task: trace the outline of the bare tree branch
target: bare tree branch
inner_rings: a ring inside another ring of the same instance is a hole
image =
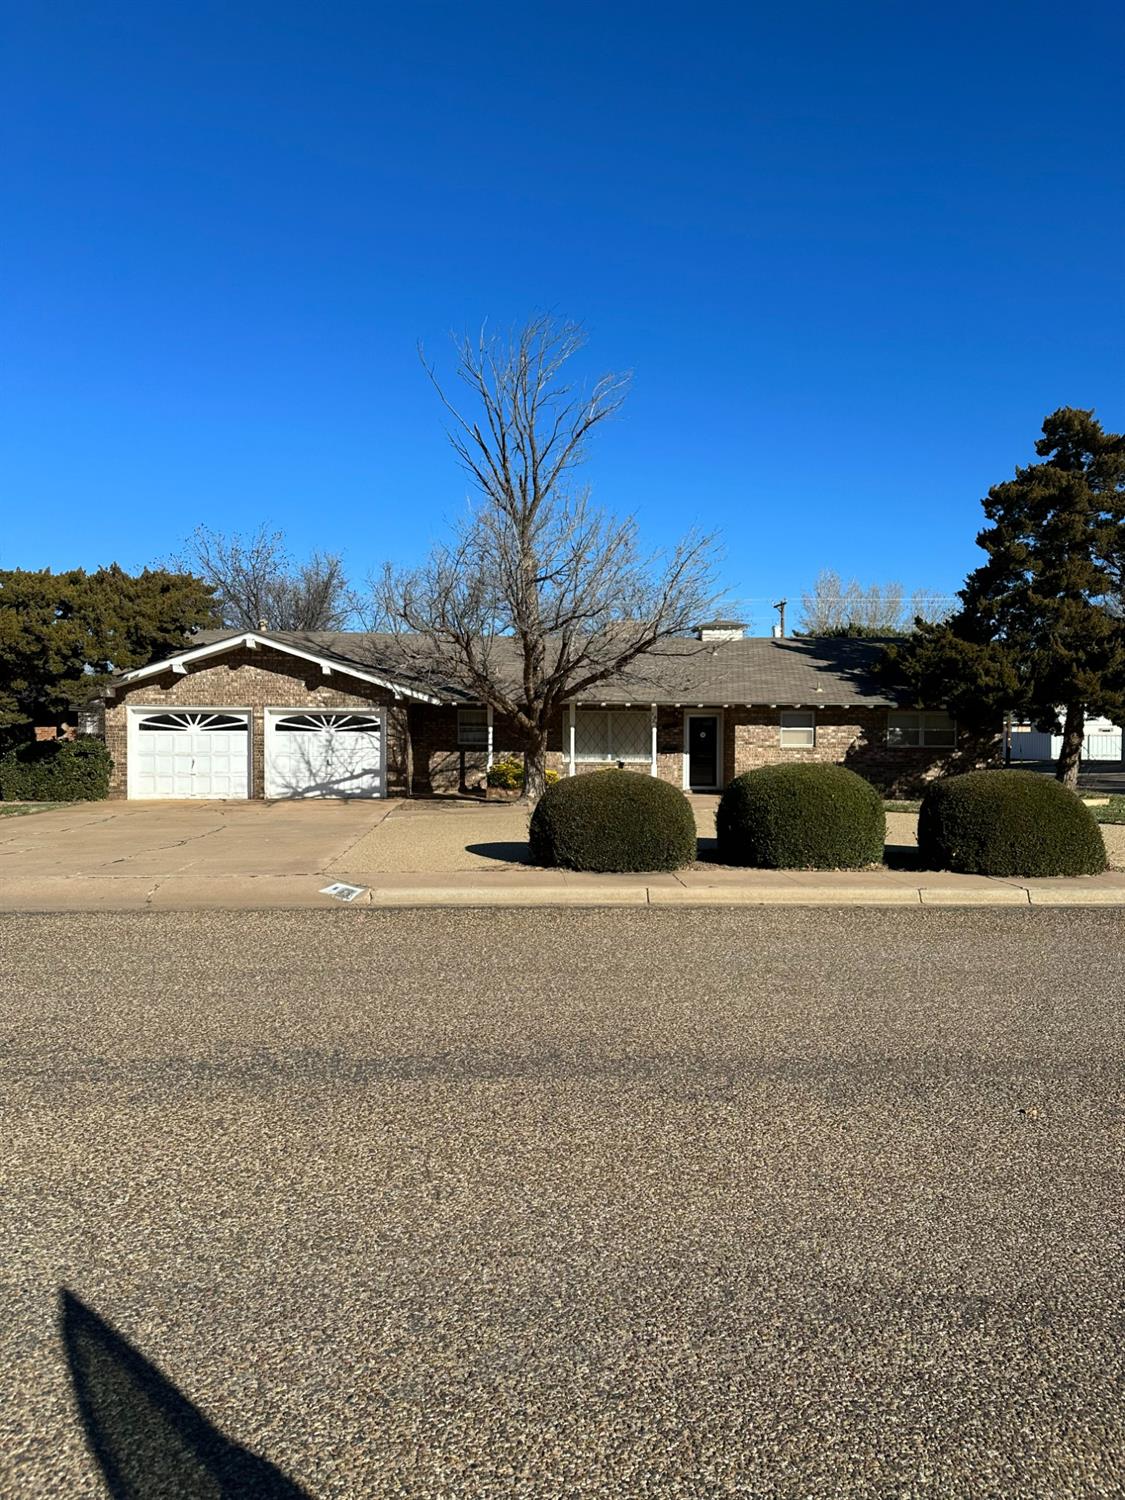
[[[214,588],[220,605],[222,624],[236,628],[288,631],[317,631],[342,629],[355,612],[342,562],[338,554],[316,551],[301,563],[295,563],[287,552],[282,532],[271,532],[263,525],[249,537],[219,534],[201,525],[186,541],[176,566],[190,569]]]
[[[376,610],[394,629],[411,633],[411,657],[436,680],[456,685],[515,722],[526,737],[528,795],[542,792],[548,725],[562,703],[658,654],[662,644],[685,636],[717,606],[713,538],[692,533],[666,554],[644,552],[635,517],[615,518],[593,507],[587,489],[573,482],[593,432],[620,409],[630,384],[628,375],[605,375],[586,391],[567,383],[565,366],[586,344],[579,325],[541,316],[504,338],[485,335],[456,341],[456,376],[472,397],[469,410],[459,408],[423,356],[423,364],[449,418],[448,440],[479,494],[469,514],[417,570],[386,570],[376,585]]]
[[[956,602],[926,590],[916,590],[906,602],[902,584],[895,582],[862,586],[855,578],[845,584],[836,570],[823,568],[818,574],[812,589],[802,594],[802,611],[799,628],[802,634],[812,636],[851,634],[874,636],[900,634],[912,629],[916,618],[937,622],[949,616]]]

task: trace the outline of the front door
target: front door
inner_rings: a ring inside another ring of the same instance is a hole
[[[690,789],[713,790],[719,786],[718,716],[713,715],[692,714],[688,721],[688,780]]]

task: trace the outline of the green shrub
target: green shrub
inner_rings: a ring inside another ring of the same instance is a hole
[[[509,755],[494,761],[486,773],[486,784],[491,787],[512,790],[522,789],[524,782],[524,763],[522,757]],[[548,768],[545,772],[545,780],[548,787],[559,780],[559,772]]]
[[[872,784],[842,766],[803,763],[763,767],[737,777],[724,792],[716,816],[719,858],[725,863],[768,868],[803,868],[828,869],[858,868],[883,861],[886,824],[881,794]]]
[[[99,800],[107,796],[112,760],[103,742],[95,737],[80,737],[72,741],[59,740],[26,742],[0,756],[0,801],[60,801]]]
[[[1057,781],[1033,772],[989,769],[933,781],[924,796],[919,817],[918,837],[920,857],[928,867],[995,876],[1074,876],[1101,873],[1106,867],[1106,853],[1100,830],[1089,808],[1072,792]]]
[[[537,864],[600,872],[641,872],[677,869],[695,860],[697,842],[694,815],[685,794],[671,784],[644,774],[610,769],[600,774],[583,774],[556,782],[541,798],[532,815],[529,837],[532,860]]]

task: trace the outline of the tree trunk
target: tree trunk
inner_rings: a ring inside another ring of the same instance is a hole
[[[1080,758],[1083,745],[1085,716],[1083,705],[1069,704],[1066,710],[1063,732],[1062,748],[1056,767],[1056,779],[1073,790],[1077,790]]]
[[[534,806],[544,793],[546,786],[546,739],[544,735],[529,741],[524,753],[524,784],[523,799]]]

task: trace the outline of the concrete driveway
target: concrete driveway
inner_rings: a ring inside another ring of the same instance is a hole
[[[25,817],[0,820],[0,899],[6,891],[50,890],[57,881],[96,881],[108,894],[154,887],[166,880],[189,876],[198,881],[228,882],[263,877],[306,877],[323,873],[347,855],[395,805],[391,802],[310,800],[297,802],[117,802],[83,803]]]
[[[402,801],[390,806],[387,818],[372,827],[335,865],[358,880],[382,874],[482,871],[527,865],[528,808],[524,805],[509,803],[485,803],[451,799]],[[700,840],[713,841],[717,796],[696,796],[691,799]]]
[[[336,880],[379,890],[406,885],[415,900],[421,888],[469,880],[473,899],[498,886],[530,896],[548,872],[528,870],[527,809],[523,805],[449,800],[426,801],[180,802],[117,802],[82,804],[0,821],[0,910],[130,909],[155,906],[173,909],[294,907],[333,904],[322,888]],[[688,875],[718,879],[729,873],[713,863],[715,796],[692,798],[700,842],[700,862]],[[909,861],[917,820],[912,814],[888,817],[890,863]],[[1125,867],[1125,828],[1104,829],[1114,869]],[[552,877],[551,888],[597,879],[563,873]],[[751,898],[754,881],[744,873],[736,878],[744,900]],[[665,875],[647,883],[678,885],[676,877]],[[896,884],[896,871],[882,872],[884,884]],[[903,875],[897,883],[917,887],[917,877]],[[1121,900],[1116,887],[1105,899]],[[652,899],[642,887],[636,899]],[[972,877],[950,877],[956,885]]]

